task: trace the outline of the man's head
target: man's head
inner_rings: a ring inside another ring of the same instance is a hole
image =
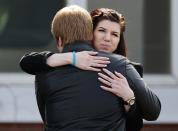
[[[58,11],[54,17],[52,22],[51,31],[56,40],[58,44],[58,46],[62,46],[62,48],[65,44],[73,42],[79,40],[86,40],[84,41],[92,40],[93,33],[93,29],[92,20],[90,15],[87,10],[75,5],[72,6],[66,7],[65,7]]]

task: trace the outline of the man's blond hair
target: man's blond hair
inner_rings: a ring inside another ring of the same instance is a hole
[[[78,6],[74,5],[73,6],[65,7],[58,11],[54,17],[52,22],[51,31],[56,40],[58,41],[59,35],[62,39],[62,41],[64,44],[73,42],[79,40],[83,40],[85,41],[92,40],[93,33],[93,29],[92,20],[90,15],[88,11]]]

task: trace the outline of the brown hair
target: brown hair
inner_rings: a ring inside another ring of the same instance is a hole
[[[93,30],[92,20],[90,14],[84,9],[78,6],[74,5],[73,6],[65,7],[58,11],[54,17],[52,22],[51,31],[57,42],[60,35],[61,39],[62,37],[62,42],[65,44],[73,42],[79,40],[85,41],[92,40]]]
[[[91,15],[93,23],[93,29],[94,31],[99,22],[101,22],[103,20],[110,20],[110,21],[119,23],[121,28],[120,40],[117,48],[113,53],[119,54],[123,56],[127,56],[127,49],[125,41],[123,32],[125,31],[125,27],[126,25],[125,20],[123,15],[118,13],[116,10],[105,8],[98,8],[100,9],[96,9],[92,11],[91,11],[90,15]]]

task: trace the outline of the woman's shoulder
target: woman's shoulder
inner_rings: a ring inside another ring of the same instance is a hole
[[[143,65],[140,63],[135,62],[131,61],[128,62],[137,70],[137,71],[142,78],[143,76]]]

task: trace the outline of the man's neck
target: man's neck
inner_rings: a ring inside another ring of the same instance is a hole
[[[76,42],[65,44],[65,45],[62,52],[65,53],[63,52],[67,52],[78,51],[76,52],[81,51],[88,50],[86,51],[93,50],[94,50],[91,43],[90,43],[86,41],[74,41]]]

